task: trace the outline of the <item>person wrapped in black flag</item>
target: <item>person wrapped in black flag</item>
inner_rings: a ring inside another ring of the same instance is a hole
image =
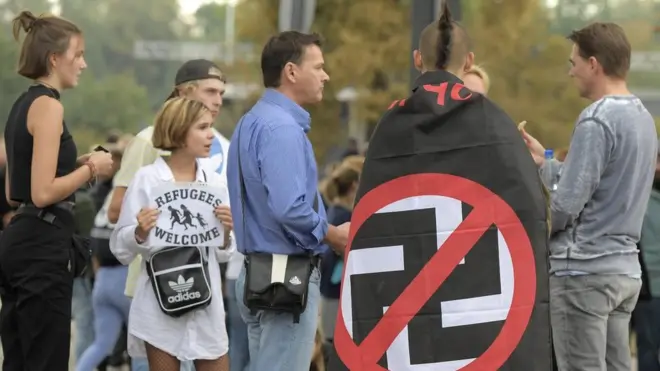
[[[342,283],[341,302],[334,340],[336,354],[331,357],[328,370],[382,370],[403,371],[417,369],[444,371],[463,370],[486,371],[550,371],[553,367],[549,309],[547,239],[547,203],[536,167],[512,119],[487,98],[464,87],[460,76],[471,67],[474,58],[467,33],[451,16],[445,3],[442,16],[422,32],[419,49],[414,54],[415,65],[422,73],[409,97],[393,103],[381,119],[370,141],[351,223],[351,236]]]

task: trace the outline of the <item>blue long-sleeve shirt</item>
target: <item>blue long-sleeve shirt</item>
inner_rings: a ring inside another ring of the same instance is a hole
[[[328,248],[323,243],[328,227],[325,211],[317,189],[317,168],[311,144],[306,134],[310,128],[310,114],[300,106],[287,97],[273,89],[267,89],[255,106],[242,117],[234,131],[228,156],[227,178],[238,250],[245,255],[254,252],[292,255],[310,252],[321,254]],[[239,172],[239,152],[246,193],[243,206],[241,202],[241,186]],[[313,207],[315,197],[318,203],[317,212]]]

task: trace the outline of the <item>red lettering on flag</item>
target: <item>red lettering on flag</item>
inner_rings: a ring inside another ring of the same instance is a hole
[[[461,89],[462,91],[465,87],[465,86],[461,84],[456,84],[452,89],[451,94],[451,98],[452,100],[461,101],[469,99],[472,95],[472,92],[469,91],[468,95],[465,97],[461,97],[460,95]]]
[[[437,103],[440,107],[445,105],[445,96],[447,92],[448,83],[445,82],[439,85],[430,85],[432,84],[423,85],[424,90],[430,92],[437,94]],[[469,99],[472,95],[471,91],[466,97],[461,97],[460,92],[466,87],[461,84],[456,84],[452,87],[449,99],[456,101],[463,101]]]
[[[388,108],[388,110],[393,108],[394,106],[398,104],[399,107],[403,107],[406,101],[406,99],[401,99],[403,100],[396,100],[392,102]]]
[[[447,88],[448,83],[443,83],[439,85],[433,85],[429,84],[423,85],[424,90],[430,92],[436,93],[437,95],[437,103],[440,107],[445,105],[445,96]]]
[[[448,83],[446,82],[439,85],[435,85],[429,84],[423,85],[423,89],[428,92],[437,94],[437,99],[436,103],[440,106],[444,106],[448,87]],[[460,84],[454,84],[449,95],[449,99],[455,101],[463,101],[467,100],[472,97],[472,92],[467,89],[464,85]],[[392,109],[396,106],[402,107],[406,104],[406,99],[402,99],[400,100],[395,100],[389,105],[388,110]],[[464,97],[461,96],[461,92],[465,88],[469,93]]]

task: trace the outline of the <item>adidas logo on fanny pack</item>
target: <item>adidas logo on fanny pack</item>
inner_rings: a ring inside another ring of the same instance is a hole
[[[182,275],[179,275],[176,282],[172,281],[168,282],[170,288],[176,292],[176,295],[170,295],[167,299],[169,303],[176,303],[191,300],[198,299],[201,297],[201,293],[196,291],[190,292],[189,291],[194,284],[194,277],[190,277],[188,280],[184,279]]]

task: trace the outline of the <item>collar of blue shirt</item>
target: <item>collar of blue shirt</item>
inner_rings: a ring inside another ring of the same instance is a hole
[[[310,130],[311,124],[311,118],[309,113],[305,109],[285,95],[274,89],[269,88],[263,93],[262,100],[265,102],[279,106],[291,115],[295,120],[303,129],[306,133]]]

